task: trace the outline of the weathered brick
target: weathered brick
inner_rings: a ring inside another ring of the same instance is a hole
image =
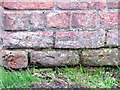
[[[108,0],[108,8],[111,9],[120,9],[120,1],[118,0]]]
[[[48,13],[46,19],[47,17],[47,28],[69,28],[70,26],[70,13],[66,12],[57,12],[55,13]]]
[[[110,30],[109,32],[108,30],[107,37],[106,41],[107,39],[107,46],[120,46],[120,38],[119,31],[117,30]]]
[[[75,28],[95,28],[96,26],[96,12],[87,12],[89,11],[85,12],[86,11],[82,12],[76,12],[72,13],[72,27]]]
[[[53,32],[17,32],[13,33],[9,33],[8,36],[4,37],[3,44],[4,47],[9,48],[42,48],[53,47]]]
[[[12,51],[4,50],[2,51],[3,65],[4,65],[10,68],[17,69],[22,68],[26,68],[28,64],[28,62],[27,53],[23,51]]]
[[[9,9],[19,9],[17,10],[22,9],[20,10],[29,9],[52,9],[54,6],[54,1],[52,0],[36,0],[38,1],[33,0],[35,1],[31,0],[33,1],[29,0],[24,1],[16,0],[12,0],[9,2],[5,2],[3,3],[3,7]],[[16,1],[18,2],[15,2]]]
[[[93,66],[103,66],[106,65],[104,66],[109,65],[120,65],[120,61],[118,55],[119,57],[119,53],[118,49],[99,49],[97,50],[84,50],[82,53],[82,61],[83,65],[87,65],[88,67],[88,65]]]
[[[77,52],[75,51],[76,52],[72,51],[35,51],[31,53],[31,57],[32,63],[36,63],[40,66],[48,67],[57,66],[68,66],[75,65],[79,64],[79,56]]]
[[[57,0],[57,7],[61,9],[72,9],[76,10],[85,9],[104,9],[106,6],[106,1],[104,0],[63,0],[65,1],[61,0]]]
[[[19,12],[15,11],[11,12],[8,11],[4,12],[4,29],[7,30],[26,30],[30,29],[29,16],[29,14],[25,12]]]
[[[98,48],[104,46],[105,36],[105,31],[65,31],[67,32],[63,31],[59,31],[61,32],[56,32],[55,43],[55,48],[75,48],[73,49],[78,48]]]
[[[107,28],[105,29],[114,28],[118,28],[118,12],[100,12],[99,15],[100,28]]]
[[[31,19],[31,25],[32,23],[31,28],[34,29],[45,29],[45,27],[44,14],[42,13],[35,13],[37,12],[31,14],[31,16],[30,21]]]

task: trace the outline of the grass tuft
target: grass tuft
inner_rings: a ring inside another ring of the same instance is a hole
[[[0,87],[3,88],[22,88],[20,87],[24,88],[22,87],[27,88],[28,87],[28,83],[29,85],[32,81],[33,82],[39,81],[39,78],[37,77],[32,76],[31,71],[28,69],[24,71],[22,70],[16,71],[12,70],[11,72],[9,71],[7,71],[3,68],[1,68],[0,71],[1,76],[0,81]]]

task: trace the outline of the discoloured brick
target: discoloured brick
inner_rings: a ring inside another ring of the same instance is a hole
[[[100,12],[99,15],[100,27],[103,28],[107,28],[105,29],[112,28],[118,28],[118,12]]]
[[[8,67],[10,68],[17,69],[22,68],[26,68],[28,64],[27,53],[26,53],[23,51],[9,51],[5,50],[3,51],[2,52],[3,64]]]
[[[120,38],[119,31],[117,30],[110,30],[109,32],[108,30],[107,37],[107,46],[120,46]]]
[[[30,29],[29,16],[29,14],[25,12],[16,12],[18,11],[11,12],[8,11],[4,12],[4,29],[7,30],[26,30]]]
[[[7,37],[4,37],[3,43],[4,47],[9,48],[44,48],[53,47],[53,32],[18,32],[14,33],[9,33]]]
[[[55,48],[98,48],[104,46],[105,38],[105,31],[59,31],[61,32],[56,32],[55,43]]]
[[[47,28],[69,28],[70,26],[70,13],[66,12],[60,12],[56,13],[51,13],[47,14]]]
[[[82,12],[74,12],[72,15],[72,27],[75,28],[95,28],[96,26],[96,12],[87,12],[89,11],[85,12],[86,11]]]
[[[61,0],[57,0],[57,7],[61,9],[65,9],[70,10],[68,9],[72,10],[72,9],[77,10],[84,9],[82,10],[89,9],[104,9],[106,6],[106,1],[104,0],[63,0],[65,1]]]
[[[30,9],[52,9],[54,6],[54,1],[52,0],[42,0],[32,1],[34,0],[30,1],[32,0],[22,1],[18,0],[20,1],[17,0],[17,3],[16,1],[15,3],[16,0],[11,0],[10,2],[5,2],[3,3],[3,7],[9,9],[19,9],[17,10],[21,9],[19,10]]]
[[[104,66],[109,65],[120,65],[120,61],[118,57],[119,56],[119,52],[118,49],[100,49],[96,50],[84,50],[82,53],[82,62],[83,64],[89,66],[87,65],[92,66],[103,66],[106,65]]]
[[[33,53],[32,51],[31,57],[32,63],[37,63],[41,66],[47,67],[58,66],[69,66],[79,64],[79,57],[77,52],[71,51],[34,51]]]

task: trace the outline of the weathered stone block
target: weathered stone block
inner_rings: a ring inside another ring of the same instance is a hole
[[[30,9],[52,9],[54,6],[54,1],[52,0],[35,0],[37,1],[33,0],[29,0],[23,1],[19,0],[15,1],[17,0],[10,0],[10,2],[5,2],[3,3],[3,7],[9,9],[19,9],[17,10],[21,9],[19,10]]]
[[[7,30],[26,30],[30,29],[29,17],[30,15],[26,12],[21,12],[13,11],[15,12],[5,11],[4,14],[4,29]]]
[[[100,12],[99,15],[100,28],[110,29],[113,28],[118,28],[119,27],[118,24],[119,20],[118,19],[118,12]]]
[[[13,69],[26,68],[28,64],[28,62],[27,53],[23,51],[10,51],[4,50],[2,51],[3,65],[4,65],[8,67]]]
[[[14,33],[16,32],[12,33],[8,33],[8,36],[5,36],[3,42],[3,46],[6,48],[44,48],[53,47],[53,32],[49,32],[45,31],[47,32],[18,32]]]
[[[80,59],[79,61],[79,56],[77,52],[71,51],[35,51],[31,53],[31,59],[32,63],[36,63],[40,65],[45,67],[60,66],[68,66],[80,64],[79,63]]]
[[[69,28],[70,26],[70,13],[68,12],[57,12],[55,13],[48,13],[46,17],[47,19],[47,28]]]
[[[112,30],[108,31],[107,36],[107,40],[106,38],[107,42],[107,46],[120,46],[120,37],[119,30]]]
[[[97,16],[96,12],[93,12],[85,11],[83,12],[76,12],[72,13],[72,21],[71,21],[73,29],[74,28],[95,28],[96,26],[96,14]]]
[[[83,65],[88,66],[100,66],[115,65],[120,65],[120,61],[119,54],[120,54],[117,48],[115,49],[104,49],[90,50],[83,50],[82,53],[82,61]]]
[[[65,9],[69,10],[70,8],[70,10],[74,9],[75,10],[79,10],[84,9],[82,10],[89,9],[104,9],[106,6],[106,1],[104,0],[63,0],[65,1],[61,0],[57,0],[57,7],[61,9]]]
[[[21,31],[30,30],[28,31],[32,30],[33,31],[34,29],[37,30],[41,29],[39,30],[43,29],[41,30],[45,29],[45,18],[44,13],[38,12],[31,12],[17,11],[11,12],[13,11],[5,11],[4,14],[4,24],[5,30],[13,31],[17,31],[20,30]]]
[[[31,27],[31,29],[45,29],[45,25],[44,14],[43,13],[39,13],[35,12],[36,13],[32,13],[30,17]]]
[[[80,48],[97,48],[102,47],[104,46],[105,38],[105,31],[59,31],[61,32],[56,32],[55,43],[55,48],[75,48],[73,49]]]
[[[111,9],[120,9],[120,1],[118,0],[108,0],[108,8]]]

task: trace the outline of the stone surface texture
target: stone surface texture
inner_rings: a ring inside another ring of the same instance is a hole
[[[76,31],[72,31],[64,32],[66,31],[62,32],[63,31],[59,32],[56,32],[55,43],[55,48],[75,48],[73,49],[80,48],[98,48],[104,46],[105,36],[105,31],[78,31],[74,32]]]
[[[35,32],[37,33],[33,32],[16,32],[12,33],[9,33],[8,36],[4,37],[3,43],[4,42],[3,46],[6,48],[44,48],[53,47],[53,32]]]
[[[120,59],[119,54],[120,54],[118,49],[99,49],[97,50],[84,50],[82,53],[82,63],[85,65],[96,66],[100,66],[115,65],[120,65]]]
[[[27,53],[23,51],[14,51],[2,50],[2,53],[3,63],[6,67],[14,69],[25,68],[28,66],[28,60]]]
[[[79,56],[77,52],[71,51],[35,51],[31,53],[31,57],[32,63],[37,63],[42,66],[46,67],[50,67],[51,65],[51,67],[56,66],[67,66],[65,65],[70,66],[71,66],[79,64]]]

